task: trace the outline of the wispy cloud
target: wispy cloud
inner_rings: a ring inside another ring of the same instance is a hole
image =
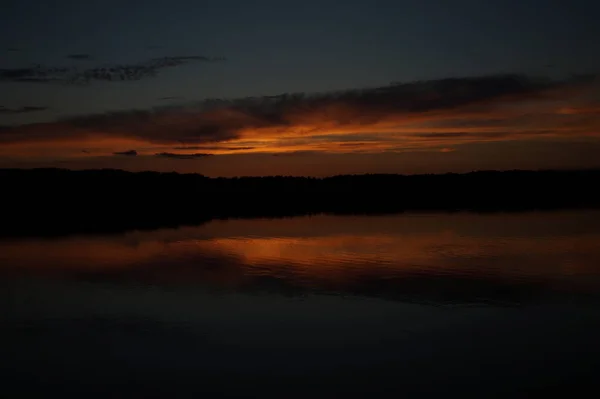
[[[137,156],[138,154],[136,150],[126,150],[128,151],[116,152],[112,153],[115,155],[124,156]]]
[[[597,81],[594,76],[576,77],[564,80],[552,80],[516,75],[495,75],[491,76],[457,78],[405,83],[373,88],[314,94],[289,93],[276,96],[256,97],[228,100],[209,100],[184,106],[166,106],[143,110],[131,110],[67,118],[56,122],[17,126],[0,131],[0,145],[51,145],[64,148],[69,143],[78,143],[76,148],[91,148],[95,142],[101,142],[103,150],[111,154],[119,149],[108,150],[111,144],[137,148],[141,155],[182,156],[195,158],[200,154],[218,154],[256,152],[365,152],[435,150],[455,147],[464,143],[529,139],[541,137],[586,137],[600,134],[600,117],[590,110],[589,93],[597,93]],[[185,57],[172,57],[161,62],[167,64],[183,62]]]
[[[40,65],[36,65],[32,67],[22,68],[0,68],[0,81],[27,82],[47,82],[64,80],[64,78],[71,70],[70,68],[62,67],[44,67]]]
[[[161,153],[156,153],[155,156],[166,158],[183,159],[198,159],[205,158],[214,154],[204,153],[193,153],[189,154],[175,153],[163,152]]]
[[[6,106],[0,106],[0,115],[3,114],[18,114],[43,111],[44,111],[50,108],[47,107],[35,106],[26,106],[14,108],[4,107]]]
[[[209,146],[191,146],[173,147],[173,150],[184,151],[204,150],[205,151],[221,151],[225,152],[230,151],[245,151],[255,149],[255,147],[240,147],[218,146],[213,146],[207,145]]]
[[[557,112],[558,114],[567,115],[587,115],[585,114],[592,115],[600,115],[600,104],[592,104],[587,106],[575,106],[560,108]]]
[[[224,57],[209,57],[197,55],[189,56],[169,56],[154,58],[143,62],[131,64],[112,64],[91,68],[83,69],[76,67],[52,67],[38,64],[30,67],[18,68],[0,68],[0,81],[44,83],[58,82],[68,84],[84,84],[96,81],[123,81],[138,80],[156,76],[161,69],[176,67],[184,64],[200,62],[204,63],[225,61]],[[67,58],[78,60],[88,60],[92,57],[87,54],[70,54]]]
[[[91,60],[92,58],[91,54],[79,53],[77,54],[70,54],[66,56],[66,58],[74,60]]]

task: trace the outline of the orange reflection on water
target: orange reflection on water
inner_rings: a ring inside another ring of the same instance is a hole
[[[152,259],[164,252],[164,247],[157,242],[152,240],[131,244],[123,241],[106,238],[67,238],[63,239],[43,240],[31,240],[0,242],[0,259],[5,267],[12,266],[24,269],[55,270],[84,270],[89,271],[124,267]]]
[[[393,236],[387,235],[355,236],[348,235],[294,238],[268,238],[264,237],[224,238],[197,242],[199,248],[237,255],[249,267],[270,267],[274,269],[283,267],[316,277],[335,274],[341,277],[363,272],[383,274],[387,273],[428,271],[439,273],[466,272],[497,275],[531,275],[558,278],[579,273],[583,274],[599,272],[600,251],[596,248],[600,235],[585,237],[507,238],[495,239],[476,237],[462,237],[454,232],[445,232],[430,234]]]
[[[122,235],[98,237],[69,237],[49,240],[35,239],[0,241],[0,273],[5,274],[80,276],[111,275],[118,279],[133,280],[204,282],[227,286],[251,284],[253,278],[265,276],[297,285],[323,285],[341,287],[359,284],[366,279],[382,281],[413,276],[476,278],[542,282],[556,284],[573,283],[600,286],[600,233],[599,212],[586,212],[498,215],[477,215],[473,214],[401,215],[373,217],[342,217],[322,216],[274,220],[244,220],[216,221],[201,226],[143,232],[133,232]]]

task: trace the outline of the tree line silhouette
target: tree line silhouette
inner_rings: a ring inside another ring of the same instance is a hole
[[[0,229],[0,235],[5,237],[28,235],[59,235],[71,233],[98,233],[199,224],[217,218],[264,217],[282,217],[323,213],[336,214],[377,214],[410,211],[475,211],[479,212],[582,208],[600,207],[600,192],[594,186],[600,179],[600,170],[480,171],[465,173],[406,175],[384,174],[342,175],[324,178],[279,176],[261,177],[211,178],[198,174],[187,174],[155,172],[132,172],[110,169],[89,170],[43,169],[0,169],[0,179],[3,189],[4,217]]]

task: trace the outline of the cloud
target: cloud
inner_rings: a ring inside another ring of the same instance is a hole
[[[186,151],[193,150],[198,150],[221,151],[243,151],[255,149],[257,147],[236,147],[216,146],[185,146],[181,147],[175,147],[172,149],[177,150],[182,150]]]
[[[294,150],[293,151],[289,151],[278,153],[274,153],[270,155],[274,156],[299,156],[315,154],[317,153],[317,151],[307,150]]]
[[[600,115],[600,105],[592,105],[588,106],[580,106],[566,107],[558,109],[557,112],[558,114],[567,115],[579,115],[592,114],[596,114]]]
[[[208,157],[208,156],[212,156],[214,154],[202,153],[195,153],[189,154],[173,153],[164,152],[160,153],[156,153],[155,156],[166,158],[183,159],[198,159]]]
[[[165,97],[159,97],[158,99],[162,101],[170,100],[174,100],[183,98],[184,97],[176,96],[167,96]]]
[[[137,156],[138,154],[136,150],[127,150],[129,151],[115,152],[114,151],[113,155],[128,156]]]
[[[442,133],[421,133],[415,134],[416,137],[427,138],[449,138],[466,137],[474,133],[462,132],[444,132]]]
[[[53,122],[17,126],[0,131],[0,145],[33,145],[39,143],[63,148],[73,142],[72,148],[98,148],[110,154],[125,146],[140,148],[143,155],[164,154],[168,157],[197,157],[189,151],[215,154],[257,152],[375,152],[451,148],[464,143],[529,139],[540,137],[582,137],[600,133],[600,120],[595,113],[579,112],[561,113],[556,110],[568,106],[586,109],[588,94],[597,92],[596,76],[579,76],[562,80],[553,80],[511,74],[421,81],[371,88],[312,94],[302,93],[288,93],[275,96],[253,97],[228,100],[212,99],[183,106],[165,106],[142,110],[130,110],[72,117]],[[167,65],[186,61],[188,57],[164,57],[158,64]]]
[[[200,62],[216,62],[225,61],[224,57],[210,57],[194,55],[190,56],[168,56],[150,59],[144,62],[132,64],[113,64],[92,68],[82,69],[75,67],[51,67],[38,64],[32,67],[20,68],[0,68],[0,81],[44,83],[57,82],[68,84],[86,84],[96,81],[110,81],[108,82],[138,80],[156,76],[161,69],[176,67],[184,64]],[[67,58],[78,60],[90,59],[89,54],[70,54]]]
[[[89,54],[80,53],[78,54],[70,54],[66,56],[66,58],[74,60],[88,60],[92,59],[91,55]]]
[[[5,115],[10,114],[19,114],[26,113],[43,111],[49,109],[48,107],[32,106],[26,106],[15,108],[9,108],[4,106],[0,106],[0,115],[5,114]]]
[[[44,67],[40,65],[26,68],[8,68],[10,69],[0,68],[0,81],[27,82],[43,82],[58,81],[71,71],[69,68],[61,67]]]

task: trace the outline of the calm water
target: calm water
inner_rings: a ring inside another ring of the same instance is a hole
[[[103,236],[76,236],[52,239],[0,240],[0,398],[54,393],[106,397],[197,397],[208,392],[209,396],[337,397],[440,396],[509,397],[561,392],[569,395],[594,385],[600,359],[600,211],[505,214],[423,214],[358,217],[317,216],[285,219],[216,221],[197,227]]]

